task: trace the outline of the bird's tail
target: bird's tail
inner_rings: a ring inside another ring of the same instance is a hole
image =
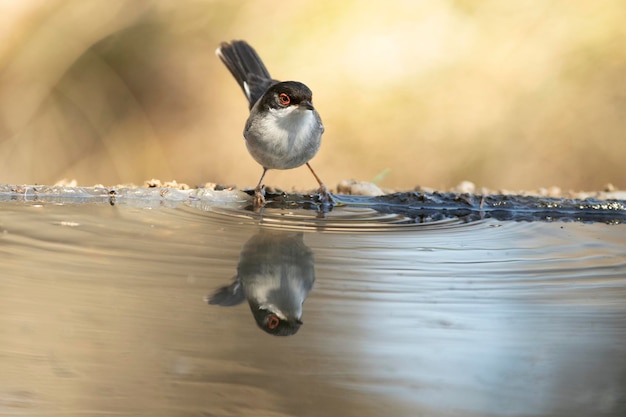
[[[276,82],[271,77],[261,59],[256,52],[246,41],[236,40],[229,43],[223,41],[215,52],[234,77],[244,92],[249,102],[250,109],[270,86]]]

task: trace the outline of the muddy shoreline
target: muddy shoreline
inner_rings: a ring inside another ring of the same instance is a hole
[[[615,224],[626,224],[626,193],[615,189],[591,192],[563,193],[555,189],[513,194],[491,193],[486,190],[476,190],[467,183],[457,190],[448,192],[417,190],[387,193],[371,193],[376,185],[353,182],[353,188],[339,187],[340,193],[334,193],[335,205],[321,203],[315,191],[305,192],[286,192],[270,187],[266,187],[267,209],[289,209],[298,208],[327,213],[338,207],[368,208],[381,213],[393,214],[401,218],[400,222],[413,223],[426,223],[454,218],[469,222],[490,218],[505,221],[568,221]],[[220,205],[235,203],[249,210],[253,210],[251,197],[253,190],[239,190],[234,187],[211,184],[193,188],[176,182],[162,183],[157,180],[152,180],[141,186],[131,185],[78,187],[73,183],[50,186],[38,185],[0,185],[0,202],[48,202],[62,204],[96,203],[115,205],[129,205],[145,207],[175,207],[181,204]]]

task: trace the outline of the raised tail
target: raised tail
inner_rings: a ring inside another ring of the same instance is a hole
[[[236,40],[229,43],[223,41],[215,53],[219,57],[234,77],[244,92],[249,102],[250,110],[256,102],[272,84],[278,82],[273,80],[262,61],[256,52],[246,41]]]

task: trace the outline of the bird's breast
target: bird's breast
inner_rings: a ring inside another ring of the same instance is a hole
[[[264,167],[270,169],[291,169],[302,165],[314,157],[318,150],[321,142],[321,138],[324,128],[318,115],[313,110],[295,108],[271,109],[262,117],[249,118],[244,132],[247,148],[255,160]]]

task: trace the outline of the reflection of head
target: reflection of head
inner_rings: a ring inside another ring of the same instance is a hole
[[[303,233],[295,233],[262,231],[251,238],[242,249],[236,278],[230,286],[222,287],[209,299],[209,303],[224,306],[236,305],[247,299],[254,317],[259,327],[268,333],[282,336],[295,334],[301,327],[302,305],[315,281],[313,252],[303,243]]]
[[[295,318],[280,317],[275,312],[261,308],[255,309],[252,304],[250,304],[252,312],[259,327],[268,333],[279,336],[286,336],[295,334],[299,329],[302,323],[301,319]]]

